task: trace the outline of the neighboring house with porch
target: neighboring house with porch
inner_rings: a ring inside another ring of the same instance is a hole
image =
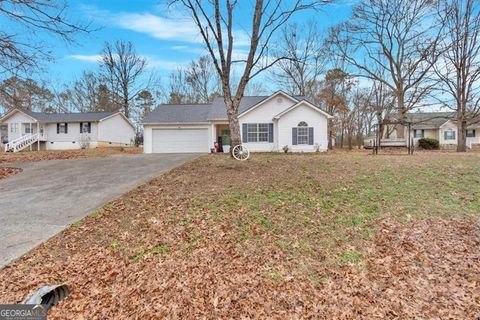
[[[61,150],[87,148],[93,148],[101,146],[132,146],[135,136],[135,129],[131,122],[120,112],[69,113],[47,113],[33,112],[15,109],[0,118],[1,135],[0,139],[4,146],[4,150],[16,152],[24,149],[35,150]]]
[[[326,151],[328,146],[328,120],[331,116],[301,96],[292,96],[280,91],[268,96],[246,96],[241,99],[239,110],[239,118],[242,144],[254,152],[275,152],[282,151],[285,146],[292,152],[303,152]],[[211,104],[192,104],[160,105],[144,119],[144,153],[206,153],[211,151],[216,141],[222,146],[224,151],[228,152],[230,145],[230,133],[225,105],[223,97],[216,97]]]
[[[418,112],[414,113],[408,113],[405,122],[410,124],[410,135],[408,131],[408,125],[403,126],[404,131],[404,138],[399,138],[397,132],[402,126],[400,125],[388,125],[384,126],[383,137],[381,143],[382,146],[404,146],[408,145],[408,136],[413,142],[414,146],[418,147],[418,141],[423,138],[430,138],[438,140],[442,149],[452,149],[456,148],[458,139],[457,125],[455,119],[455,112]],[[467,148],[472,148],[480,144],[480,123],[468,125],[467,130],[467,141],[466,139]],[[368,145],[373,143],[371,137],[367,142]]]

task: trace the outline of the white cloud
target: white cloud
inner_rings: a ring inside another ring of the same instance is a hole
[[[184,45],[178,45],[174,46],[171,46],[171,49],[176,50],[185,50],[189,48],[188,46]]]
[[[162,59],[150,56],[143,56],[147,61],[147,67],[151,69],[159,69],[163,70],[172,71],[185,66],[190,62],[188,61],[177,61],[165,59]]]
[[[190,18],[178,16],[174,17],[164,17],[155,15],[148,13],[121,13],[113,15],[115,16],[114,22],[119,26],[125,29],[147,34],[155,38],[163,40],[172,40],[196,43],[200,43],[202,40],[199,35],[199,32],[196,26]]]
[[[73,55],[68,55],[67,58],[76,60],[80,61],[96,63],[101,61],[102,60],[102,56],[100,55],[89,55],[75,54]]]
[[[152,69],[157,69],[171,71],[176,69],[179,67],[183,67],[185,66],[190,62],[186,61],[178,61],[165,59],[161,59],[153,56],[147,55],[139,55],[147,60],[147,68]],[[102,59],[102,55],[94,55],[75,54],[66,56],[67,58],[83,62],[92,63],[99,63]]]
[[[157,39],[200,44],[203,40],[197,26],[190,16],[170,11],[168,16],[157,14],[153,14],[149,12],[114,12],[106,10],[101,10],[92,6],[83,6],[83,10],[90,16],[102,23],[112,26],[116,26],[124,29],[146,34]],[[242,29],[234,30],[234,46],[248,46],[250,42],[249,34]]]

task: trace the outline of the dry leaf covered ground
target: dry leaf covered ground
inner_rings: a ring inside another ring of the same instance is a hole
[[[206,156],[182,166],[132,191],[82,220],[0,272],[0,303],[20,302],[26,294],[44,284],[67,283],[73,292],[50,311],[50,319],[224,319],[228,318],[319,319],[378,319],[479,319],[480,309],[480,154],[424,153],[412,156],[400,155],[371,156],[360,152],[322,155],[254,154],[251,161],[237,162],[218,155]]]
[[[20,173],[22,170],[18,168],[2,167],[0,167],[0,179],[3,179],[16,174]]]
[[[93,157],[103,157],[112,155],[142,153],[142,148],[130,147],[98,147],[100,148],[90,149],[66,150],[29,151],[23,151],[14,153],[6,152],[0,152],[0,164],[4,163],[25,162],[33,162],[45,160],[52,160],[75,159]]]

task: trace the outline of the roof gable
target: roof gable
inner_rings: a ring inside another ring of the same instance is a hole
[[[282,91],[278,91],[276,92],[270,96],[262,100],[248,109],[242,112],[240,110],[239,114],[239,118],[256,109],[260,107],[266,103],[281,95],[292,101],[295,105],[299,100],[287,94]]]
[[[21,113],[30,118],[36,122],[39,119],[34,118],[33,116],[26,112],[19,109],[13,109],[2,117],[0,118],[0,122],[4,122],[5,121],[9,118],[13,116],[13,115],[17,113]]]
[[[226,106],[223,97],[216,97],[213,101],[211,106],[211,110],[208,117],[209,120],[227,120],[227,115]],[[251,108],[264,100],[268,98],[268,96],[244,96],[240,101],[239,110],[239,114],[240,114]]]
[[[132,128],[136,129],[132,122],[121,112],[117,112],[104,118],[99,120],[99,122],[102,122],[107,120],[118,115],[119,116],[125,120]]]
[[[285,115],[286,114],[300,106],[304,105],[325,116],[327,119],[332,118],[334,117],[319,108],[315,106],[306,100],[301,100],[292,106],[283,111],[278,114],[274,116],[274,119],[278,119]]]

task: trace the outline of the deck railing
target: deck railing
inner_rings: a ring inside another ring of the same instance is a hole
[[[8,152],[15,152],[20,151],[38,141],[46,141],[47,137],[45,133],[36,133],[32,134],[27,134],[20,137],[5,144],[5,151]]]

